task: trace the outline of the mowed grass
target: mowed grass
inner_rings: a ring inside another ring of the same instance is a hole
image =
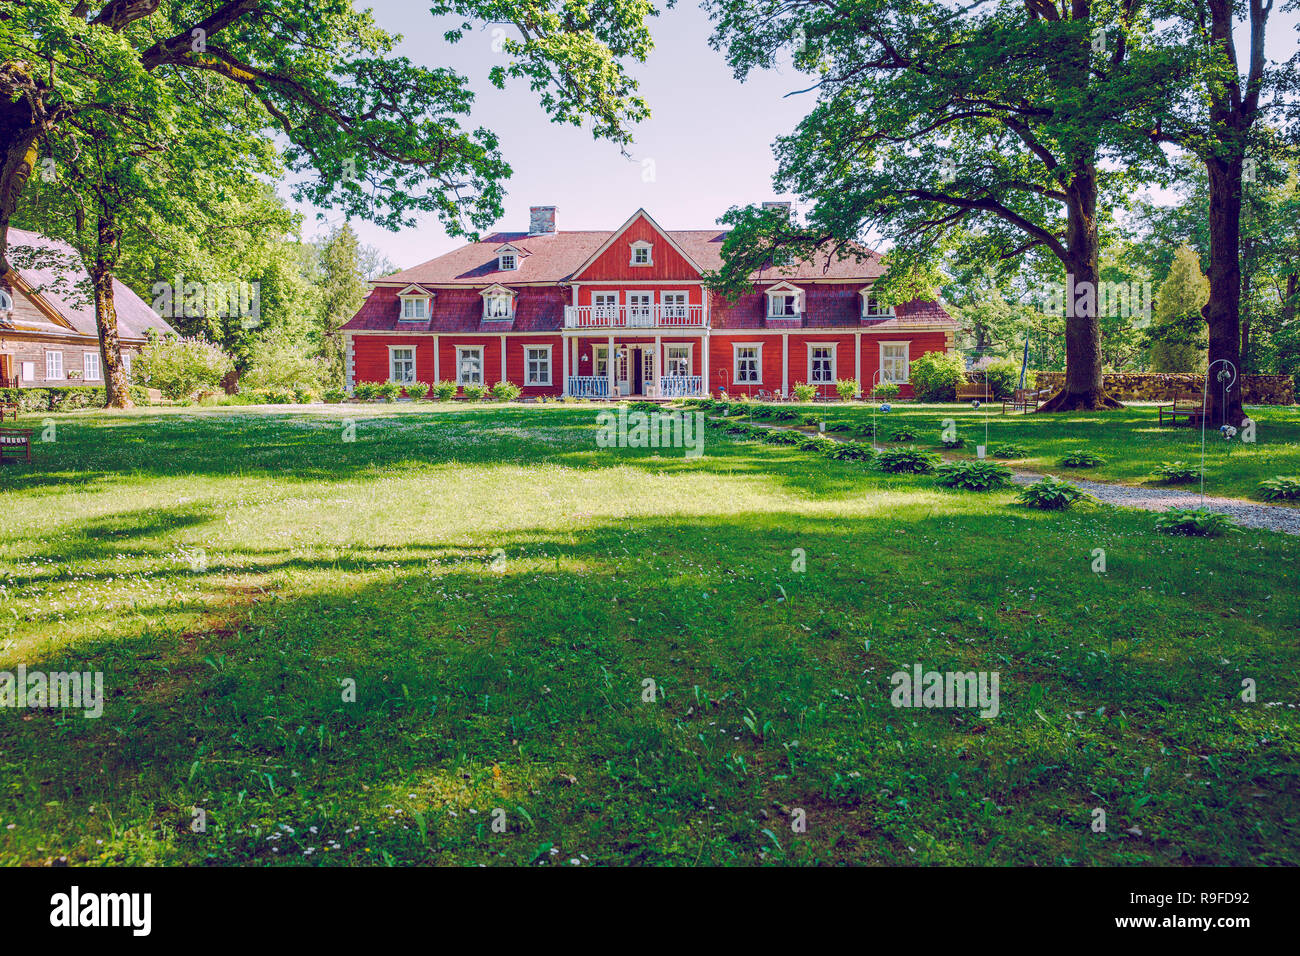
[[[1152,514],[1093,507],[1052,515],[1016,506],[1013,492],[965,493],[792,449],[707,435],[706,456],[596,447],[595,407],[445,409],[350,407],[296,412],[232,408],[57,415],[57,442],[36,445],[35,464],[0,469],[0,669],[103,670],[107,703],[100,720],[73,711],[0,709],[0,864],[259,864],[1295,864],[1300,863],[1298,539],[1255,531],[1202,541],[1154,533]],[[890,674],[923,668],[1000,673],[1000,713],[892,707]],[[1109,415],[1070,426],[1107,435]],[[1094,573],[1095,548],[1106,549],[1106,573]],[[1254,703],[1240,699],[1247,678],[1259,689]],[[1106,832],[1092,831],[1096,808],[1106,811]]]
[[[882,442],[886,443],[893,430],[905,426],[917,431],[916,445],[938,448],[945,420],[950,418],[966,444],[958,454],[974,458],[976,446],[987,442],[991,449],[1003,443],[1026,447],[1028,455],[1006,462],[1015,467],[1063,476],[1155,487],[1200,488],[1199,481],[1183,485],[1167,485],[1153,474],[1161,462],[1183,461],[1199,471],[1202,447],[1201,427],[1158,425],[1155,404],[1135,404],[1123,409],[1104,412],[1044,414],[1003,413],[1000,401],[974,408],[969,404],[927,405],[893,402],[888,413],[881,414],[878,402],[874,414]],[[1300,476],[1300,407],[1248,406],[1246,411],[1256,423],[1254,442],[1244,443],[1242,432],[1226,442],[1215,425],[1207,424],[1205,438],[1205,490],[1207,495],[1260,500],[1258,482],[1281,475]],[[871,422],[873,414],[872,404],[832,402],[789,406],[804,414],[814,414],[830,421]],[[1058,464],[1062,456],[1081,447],[1103,457],[1103,463],[1090,468],[1068,468]]]

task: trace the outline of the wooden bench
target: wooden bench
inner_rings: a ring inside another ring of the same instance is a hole
[[[1014,389],[1012,397],[1003,400],[1002,414],[1006,414],[1009,406],[1012,410],[1020,410],[1025,412],[1036,411],[1040,404],[1052,394],[1052,389]]]
[[[960,402],[974,400],[991,401],[993,397],[991,390],[986,382],[960,384],[956,388],[956,400]]]
[[[16,421],[19,408],[18,403],[8,402],[0,402],[0,424],[3,423],[5,415],[8,414],[12,420]]]
[[[1179,418],[1186,418],[1190,425],[1195,425],[1201,422],[1204,416],[1204,410],[1201,394],[1181,394],[1176,396],[1172,403],[1158,405],[1158,425],[1164,425],[1167,420],[1170,425],[1176,425]]]
[[[32,430],[19,428],[0,428],[0,463],[5,460],[7,454],[16,459],[20,449],[24,452],[26,461],[31,462],[31,440]]]

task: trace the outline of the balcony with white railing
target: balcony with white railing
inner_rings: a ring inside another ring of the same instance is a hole
[[[657,397],[662,398],[675,398],[699,396],[703,394],[703,377],[698,375],[666,375],[659,378]]]
[[[565,328],[571,329],[660,328],[704,328],[707,324],[707,309],[702,305],[617,305],[569,306],[565,308]]]
[[[578,398],[605,399],[609,397],[610,391],[610,379],[606,376],[568,376],[568,382],[567,395]]]

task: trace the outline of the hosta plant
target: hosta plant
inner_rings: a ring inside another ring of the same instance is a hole
[[[966,439],[960,436],[945,437],[941,436],[940,443],[945,449],[956,450],[963,448],[966,444]]]
[[[1066,453],[1059,461],[1061,466],[1075,468],[1089,468],[1094,467],[1104,462],[1102,457],[1086,449],[1075,449]]]
[[[1029,453],[1029,449],[1025,446],[1013,443],[1005,443],[993,447],[991,452],[994,457],[1008,459],[1018,459],[1028,457]]]
[[[1291,500],[1300,499],[1300,477],[1292,476],[1279,476],[1264,480],[1259,483],[1260,492],[1263,497],[1270,500]]]
[[[902,426],[897,426],[890,431],[888,436],[890,441],[913,441],[917,439],[918,433],[914,428],[904,425]]]
[[[1006,486],[1011,480],[1011,472],[1003,466],[988,460],[967,460],[947,463],[937,468],[937,480],[939,484],[948,487],[977,491],[992,490]]]
[[[1018,495],[1018,500],[1027,505],[1045,510],[1066,510],[1076,502],[1089,496],[1076,486],[1055,476],[1049,475],[1024,487]]]
[[[805,440],[806,437],[796,432],[788,430],[777,430],[768,430],[763,436],[763,440],[768,443],[779,445],[796,445]]]
[[[838,460],[867,461],[875,457],[875,452],[871,446],[860,442],[853,441],[831,442],[832,447],[825,448],[824,452],[827,457]]]
[[[1195,482],[1199,476],[1199,470],[1196,466],[1188,464],[1182,461],[1173,461],[1171,462],[1163,462],[1156,468],[1155,475],[1158,480],[1166,483],[1177,484]]]
[[[1159,530],[1173,534],[1213,537],[1221,535],[1225,532],[1239,530],[1235,522],[1228,515],[1203,508],[1178,508],[1174,507],[1163,512],[1156,516],[1155,527]]]
[[[933,472],[939,461],[936,456],[912,446],[906,446],[901,448],[886,450],[877,456],[876,463],[884,472],[924,474]]]
[[[799,449],[807,451],[822,451],[834,443],[832,440],[819,435],[803,436],[796,445]]]

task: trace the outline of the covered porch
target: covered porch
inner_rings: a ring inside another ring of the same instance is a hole
[[[704,396],[708,370],[707,334],[690,337],[656,335],[639,337],[577,335],[566,336],[563,351],[563,396],[603,400],[636,399],[667,399]]]

